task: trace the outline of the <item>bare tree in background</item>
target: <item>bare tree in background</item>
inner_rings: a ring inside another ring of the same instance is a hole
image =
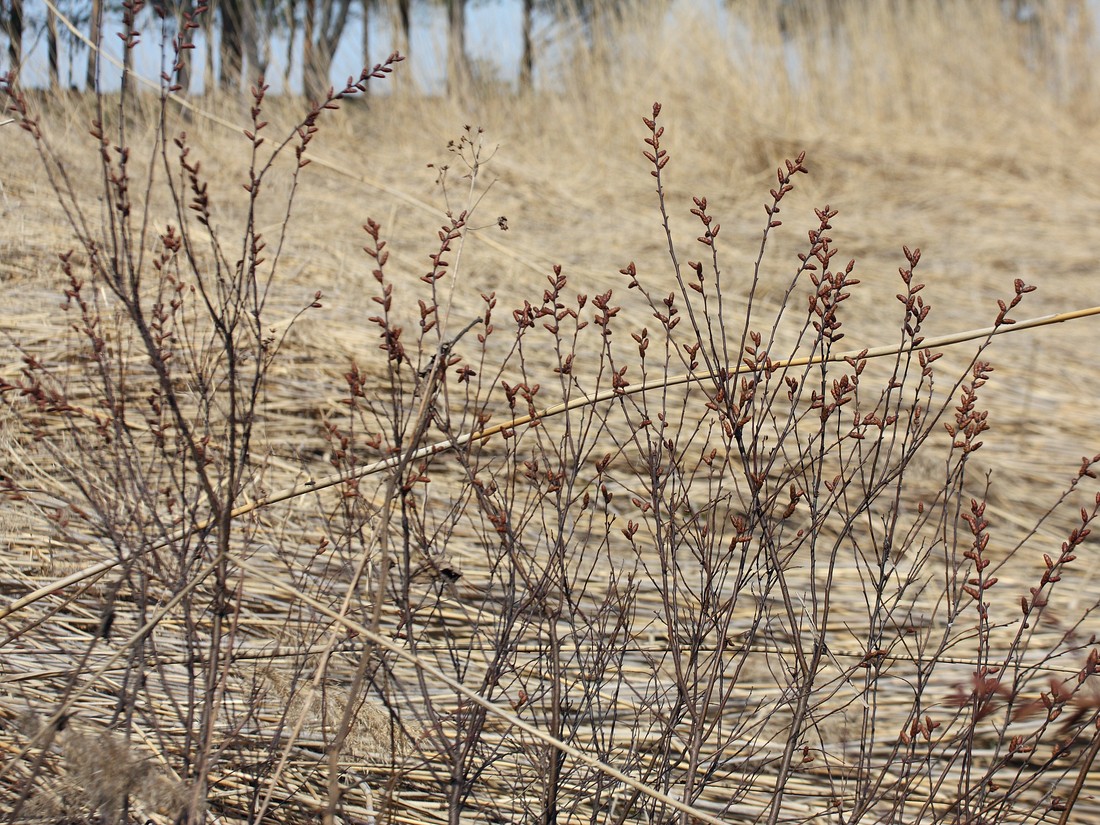
[[[47,47],[49,71],[49,91],[57,90],[59,83],[58,42],[57,20],[51,8],[47,7]]]
[[[14,74],[19,69],[23,59],[22,42],[24,30],[23,0],[7,0],[7,2],[0,2],[0,24],[8,41],[8,52],[10,69]]]
[[[208,94],[213,91],[217,84],[217,77],[215,73],[215,29],[219,5],[219,0],[211,0],[207,3],[208,9],[203,29],[205,36],[205,50],[203,64],[203,92]]]
[[[249,82],[266,75],[270,60],[271,35],[277,24],[277,3],[272,0],[221,0],[221,30],[220,53],[221,59],[220,88],[230,92],[239,91],[246,66]]]
[[[371,65],[370,60],[370,22],[371,18],[370,11],[371,0],[360,0],[360,4],[362,15],[361,58],[361,62],[363,66]]]
[[[316,0],[304,0],[303,35],[302,59],[303,63],[303,92],[307,99],[315,99],[319,97],[314,91],[317,85],[314,69],[314,48],[313,44],[316,15]]]
[[[187,93],[190,88],[192,64],[192,49],[181,50],[177,56],[180,66],[178,70],[178,78],[183,92]],[[193,6],[191,0],[181,0],[173,10],[179,23],[181,23],[185,15],[193,14]]]
[[[407,52],[411,35],[411,0],[391,0],[391,6],[396,28],[395,32],[399,37],[395,43],[395,49],[403,54]]]
[[[294,18],[295,3],[291,0],[211,0],[202,4],[192,0],[174,0],[173,10],[178,20],[193,14],[196,6],[203,5],[208,8],[196,21],[204,28],[206,48],[203,86],[207,90],[240,91],[243,78],[252,81],[266,74],[271,61],[271,39],[273,32],[285,26],[289,33],[288,62],[290,66],[296,27]],[[194,59],[188,51],[179,56],[183,65],[179,75],[182,86],[189,89]]]
[[[391,28],[391,41],[387,49],[382,50],[389,52],[398,52],[404,55],[409,54],[409,47],[411,36],[411,0],[379,0],[384,3],[389,17]],[[397,72],[391,77],[395,89],[403,87],[409,82],[410,72]]]
[[[95,47],[88,50],[85,80],[85,90],[92,92],[97,89],[97,80],[98,52],[102,38],[102,17],[103,11],[102,0],[92,0],[91,11],[89,18],[89,39]]]
[[[220,62],[218,74],[218,88],[232,93],[240,90],[244,59],[243,17],[245,13],[244,7],[251,5],[241,0],[222,0],[219,5],[220,15],[220,39],[219,50]]]
[[[281,7],[283,17],[281,22],[285,25],[287,33],[286,51],[283,66],[282,87],[286,90],[290,90],[290,77],[296,43],[298,35],[298,0],[285,0]]]
[[[522,52],[519,79],[519,88],[521,92],[528,92],[532,90],[533,86],[534,58],[533,51],[533,22],[534,0],[522,0]]]
[[[447,75],[447,90],[449,95],[460,93],[467,88],[471,75],[468,56],[466,50],[466,0],[447,0],[446,4],[448,20]]]
[[[352,0],[305,0],[303,26],[303,90],[308,100],[321,100],[330,85],[329,76],[334,55],[347,21]]]
[[[608,49],[616,27],[623,20],[625,4],[614,0],[542,0],[539,4],[550,9],[552,13],[562,18],[574,20],[583,25],[590,58],[597,63],[605,63],[613,57]],[[664,0],[651,0],[653,6],[659,6]]]

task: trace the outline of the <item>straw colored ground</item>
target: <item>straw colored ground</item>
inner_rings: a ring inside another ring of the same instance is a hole
[[[934,309],[925,330],[929,336],[989,325],[1016,277],[1039,287],[1014,314],[1018,319],[1097,305],[1100,187],[1089,149],[1100,139],[1100,93],[1073,31],[1062,32],[1058,52],[1018,54],[1016,25],[958,4],[915,4],[903,15],[857,14],[793,43],[806,77],[788,81],[778,32],[756,17],[751,34],[722,34],[685,7],[667,21],[641,19],[618,35],[611,66],[596,66],[582,53],[538,94],[525,100],[473,95],[462,101],[381,96],[331,114],[310,151],[317,161],[306,170],[271,318],[277,325],[320,289],[324,306],[298,322],[273,380],[263,433],[269,490],[326,471],[318,420],[339,407],[349,358],[377,363],[376,332],[364,319],[374,312],[361,223],[378,219],[391,246],[390,276],[399,289],[425,272],[446,205],[436,181],[439,164],[455,162],[445,147],[468,124],[482,127],[493,156],[478,185],[486,186],[458,270],[453,314],[463,323],[479,311],[481,293],[496,289],[502,309],[539,298],[553,263],[560,263],[573,291],[593,294],[614,288],[626,315],[645,312],[617,271],[629,261],[667,292],[673,285],[643,146],[642,116],[662,100],[673,229],[686,245],[698,233],[690,218],[691,195],[705,195],[721,225],[727,295],[737,296],[749,280],[776,165],[805,149],[809,171],[783,205],[784,226],[767,257],[764,303],[778,301],[818,205],[839,208],[832,233],[843,260],[854,256],[861,284],[851,302],[845,343],[852,349],[894,343],[902,243],[923,250],[918,276]],[[978,457],[990,474],[988,518],[997,532],[990,556],[1015,544],[1052,504],[1085,456],[1100,452],[1100,405],[1095,401],[1097,319],[1002,336],[988,352],[996,370],[983,396],[993,426]],[[55,255],[73,244],[26,135],[7,125],[0,134],[0,277],[5,299],[0,368],[8,379],[18,370],[17,345],[46,359],[64,359],[57,307],[63,290]],[[31,511],[4,507],[0,550],[8,600],[96,559],[91,548],[77,559],[43,541]],[[44,714],[70,663],[65,652],[28,633],[3,651],[0,685],[6,721],[32,705]],[[197,116],[188,116],[185,127],[211,181],[216,214],[231,239],[248,152],[243,137]],[[78,171],[73,177],[92,210],[98,185],[87,131],[88,101],[42,100],[46,130]],[[1073,522],[1073,509],[1043,524],[1028,550],[998,574],[1007,593],[1024,592],[1041,570],[1043,548],[1056,552]],[[1068,622],[1100,605],[1100,578],[1078,574],[1072,599],[1062,604]],[[437,821],[440,800],[426,780],[420,791],[409,790],[403,815],[414,821]],[[55,622],[50,639],[77,641],[93,630],[98,614],[89,606],[84,618]],[[281,515],[284,534],[310,536],[313,504]],[[285,596],[257,584],[255,635]],[[750,821],[769,798],[764,784],[724,815]],[[1100,816],[1100,782],[1094,777],[1081,801],[1079,823]],[[460,168],[451,168],[447,193],[454,209],[466,197]],[[206,100],[199,104],[243,125],[240,109]],[[47,604],[5,620],[13,629],[46,614]],[[815,817],[813,782],[806,780],[804,816]],[[971,350],[966,345],[943,360],[961,365]],[[282,103],[274,103],[273,123],[289,122]],[[87,707],[110,707],[109,689]],[[62,496],[42,473],[43,494]],[[16,439],[13,422],[5,420],[2,438]],[[467,567],[464,580],[476,583],[483,573]],[[508,232],[497,229],[497,216],[507,216]],[[218,793],[239,791],[229,779]]]

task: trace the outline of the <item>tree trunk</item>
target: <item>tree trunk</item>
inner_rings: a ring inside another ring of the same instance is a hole
[[[254,2],[243,2],[241,6],[243,12],[242,19],[243,40],[248,60],[248,83],[261,77],[266,78],[270,61],[270,34],[274,26],[273,16],[275,12],[266,5]]]
[[[304,90],[308,99],[313,102],[325,100],[330,86],[330,77],[333,59],[347,20],[352,0],[321,0],[319,19],[312,19],[318,10],[316,0],[306,0],[306,42],[303,50],[304,74]]]
[[[57,90],[59,86],[58,38],[56,19],[52,11],[47,6],[47,47],[49,71],[49,90],[52,92]]]
[[[288,0],[288,17],[287,22],[288,36],[283,75],[283,89],[285,94],[290,94],[290,79],[294,53],[298,30],[298,20],[297,16],[298,0]]]
[[[18,74],[23,60],[23,51],[22,44],[24,28],[23,0],[10,0],[7,19],[3,21],[5,33],[9,41],[8,50],[10,69],[13,76]]]
[[[397,8],[401,30],[401,40],[399,44],[403,54],[407,53],[411,37],[411,0],[397,0]]]
[[[242,8],[242,0],[225,0],[221,3],[220,86],[224,91],[239,92],[243,67]]]
[[[206,24],[204,28],[206,49],[204,64],[203,84],[204,94],[213,94],[218,86],[219,79],[215,69],[215,33],[216,17],[219,4],[217,0],[210,0],[206,17]]]
[[[93,92],[98,91],[97,82],[98,50],[102,41],[102,17],[103,9],[101,0],[92,0],[89,39],[96,47],[88,49],[85,82],[86,91]]]
[[[409,46],[411,34],[411,13],[410,6],[411,0],[389,0],[388,6],[392,30],[392,43],[389,51],[395,51],[407,56],[409,52]],[[410,72],[404,71],[397,71],[391,77],[390,82],[395,90],[403,87],[408,79]],[[379,55],[383,57],[387,55]]]
[[[448,22],[447,81],[447,93],[452,96],[460,94],[467,88],[470,77],[469,64],[465,49],[465,0],[447,0]]]
[[[533,0],[523,0],[522,19],[522,52],[519,79],[519,89],[522,94],[532,91],[534,62],[532,38],[533,18]]]
[[[185,49],[178,52],[175,57],[180,66],[177,72],[177,81],[181,87],[180,93],[185,95],[189,92],[191,75],[192,55],[192,50]],[[188,42],[193,42],[193,31],[183,31],[182,24],[191,10],[191,4],[189,0],[185,0],[180,4],[177,25],[181,38],[186,38]]]
[[[361,62],[363,68],[373,65],[370,60],[370,6],[371,0],[361,0],[360,4],[362,12],[362,36],[361,47],[362,51]],[[363,97],[365,98],[369,95],[370,85],[368,82]]]
[[[303,74],[303,93],[309,101],[313,102],[319,99],[316,95],[316,89],[317,83],[315,78],[316,68],[316,61],[314,53],[314,32],[316,12],[316,0],[305,0],[303,23],[303,48],[302,52]]]
[[[590,23],[591,53],[597,66],[603,66],[606,53],[608,34],[604,10],[599,3],[593,3],[590,12]]]

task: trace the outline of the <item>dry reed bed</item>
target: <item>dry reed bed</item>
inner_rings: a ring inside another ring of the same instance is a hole
[[[455,293],[455,325],[480,311],[480,293],[496,289],[506,309],[540,296],[552,262],[564,262],[572,292],[618,291],[630,329],[655,324],[617,270],[631,259],[662,288],[672,288],[647,176],[631,162],[638,149],[636,116],[655,98],[666,99],[673,153],[671,208],[686,216],[691,194],[709,194],[726,230],[730,294],[744,287],[760,229],[760,197],[778,158],[808,147],[813,174],[783,213],[789,228],[770,255],[758,318],[770,319],[801,244],[810,206],[829,201],[843,209],[834,232],[844,257],[860,257],[845,345],[870,346],[896,338],[897,249],[902,242],[925,248],[932,335],[990,321],[993,304],[1019,275],[1040,288],[1016,318],[1075,308],[1093,279],[1100,191],[1073,154],[1096,131],[1083,104],[1078,121],[1044,103],[1020,66],[998,67],[1010,95],[998,107],[975,104],[987,90],[945,84],[940,65],[916,80],[948,98],[887,118],[884,99],[914,59],[905,49],[954,55],[957,63],[981,59],[982,48],[953,49],[954,38],[984,30],[921,18],[923,38],[908,38],[880,86],[838,76],[810,101],[776,83],[775,67],[756,69],[768,83],[749,83],[750,62],[706,51],[715,44],[691,20],[623,59],[664,54],[681,74],[642,72],[624,63],[616,77],[531,102],[374,101],[372,113],[346,112],[316,148],[332,165],[315,167],[296,216],[304,240],[291,250],[271,304],[277,327],[319,287],[327,305],[297,325],[266,388],[255,496],[330,473],[319,422],[340,417],[347,363],[352,356],[381,381],[384,371],[367,323],[369,284],[358,224],[374,216],[392,243],[391,277],[404,288],[422,274],[441,217],[431,169],[416,173],[465,122],[507,123],[484,223],[506,213],[511,228],[505,236],[488,227],[470,235]],[[1000,579],[992,614],[1007,617],[1073,526],[1075,505],[1057,514],[1011,554],[1095,444],[1100,417],[1087,389],[1095,384],[1093,321],[1006,337],[989,350],[997,369],[986,393],[994,427],[976,458],[990,471],[991,568]],[[336,605],[355,556],[315,551],[341,499],[338,487],[250,514],[237,558],[283,580],[280,586],[239,566],[241,640],[224,709],[231,754],[211,787],[210,801],[227,817],[245,815],[257,766],[289,703],[287,688],[324,645],[324,619],[303,605],[302,594]],[[834,633],[808,740],[817,758],[791,777],[785,814],[824,820],[833,798],[855,788],[850,763],[861,747],[885,762],[909,712],[915,635],[943,628],[931,584],[895,622],[890,669],[876,693],[879,735],[865,742],[858,727],[866,614],[859,558],[868,537],[829,522],[819,528],[824,539],[841,540],[846,556],[833,579]],[[620,535],[626,518],[638,517],[622,495],[586,595],[593,611],[615,590],[609,570],[639,570],[626,655],[617,669],[593,675],[584,656],[609,642],[600,625],[561,655],[566,693],[577,701],[576,745],[626,759],[640,776],[659,767],[658,724],[674,683],[656,549],[642,537],[639,554]],[[796,643],[778,621],[760,635],[702,753],[729,755],[695,804],[732,821],[756,822],[774,794],[771,762],[784,742],[781,685]],[[37,719],[51,712],[100,626],[102,600],[113,573],[82,591],[55,594],[7,618],[0,676],[3,749],[12,754]],[[52,365],[72,361],[52,308],[60,301],[53,256],[72,242],[31,174],[34,158],[20,154],[5,185],[4,217],[20,221],[4,241],[0,280],[17,297],[8,311],[0,368],[9,379],[20,365],[14,342]],[[490,630],[507,600],[481,529],[462,521],[451,526],[446,545],[463,576],[453,583],[424,575],[412,587],[429,620],[415,627],[421,655],[442,663],[448,643],[468,658],[475,683],[493,649]],[[2,531],[3,598],[10,600],[106,557],[101,538],[89,534],[83,547],[57,543],[39,517],[56,510],[70,493],[43,453],[40,464],[10,468],[35,483],[20,510],[5,512]],[[446,822],[431,754],[408,753],[407,733],[363,730],[346,761],[379,794],[394,782],[393,822]],[[169,771],[174,700],[186,686],[181,628],[170,615],[157,629],[158,679],[146,686],[146,719],[136,720],[130,749]],[[508,753],[480,777],[469,818],[523,816],[525,791],[539,775],[538,743],[492,719],[483,743]],[[323,721],[309,721],[275,790],[274,821],[309,820],[324,805]],[[515,670],[499,681],[498,704],[547,693],[546,617],[534,610],[518,628]],[[1034,650],[1088,643],[1088,625],[1072,626],[1100,603],[1100,578],[1076,571],[1073,587],[1035,629]],[[633,822],[644,814],[577,766],[562,785],[578,802],[569,822],[624,813]],[[438,523],[468,492],[461,466],[449,457],[437,459],[419,508]],[[110,667],[73,709],[73,723],[94,731],[116,712],[119,671]],[[412,735],[425,720],[424,700],[409,664],[393,659],[392,703]],[[974,661],[962,657],[939,668],[926,694],[946,716],[973,675]],[[214,177],[232,178],[235,144],[199,121],[190,126]],[[935,491],[942,460],[933,448],[898,504],[907,514]],[[1055,771],[1027,788],[1009,821],[1041,821]],[[135,630],[134,613],[120,608],[110,639],[97,647],[84,672],[92,671]],[[701,62],[725,66],[728,85],[719,88],[671,53],[693,41]],[[1078,822],[1100,816],[1100,776],[1093,772],[1077,807]],[[628,452],[610,467],[623,492],[642,487]],[[1081,663],[1072,656],[1033,664],[1057,679],[1075,674]],[[740,641],[707,637],[698,654],[736,657]],[[604,538],[599,525],[576,524],[575,561],[590,565],[581,537]],[[522,718],[545,723],[554,710],[539,698],[517,708]],[[454,692],[436,684],[429,692],[443,714],[460,710]],[[83,143],[73,119],[58,127],[78,164]],[[365,820],[372,812],[363,793],[350,792],[345,812]],[[330,675],[335,688],[355,666],[354,643]],[[533,351],[525,367],[534,377],[552,372],[553,361]],[[507,453],[500,440],[482,445],[479,460],[501,462]],[[977,761],[994,758],[992,732],[972,748]],[[1023,111],[1043,122],[1026,131],[1006,128]],[[56,749],[45,766],[55,777],[71,770]],[[6,443],[25,438],[7,415],[0,422]],[[946,76],[995,77],[992,72],[955,65]],[[808,586],[807,568],[794,560],[789,582]],[[387,608],[382,624],[399,641],[398,615]],[[1022,779],[1034,769],[1021,757],[1009,766]],[[9,800],[21,779],[17,769],[4,779]],[[594,171],[589,147],[599,144],[607,155]],[[538,518],[530,519],[528,539],[539,548]],[[692,225],[674,217],[674,230],[693,238]],[[969,356],[948,353],[951,375]],[[704,415],[692,401],[686,431]],[[411,287],[398,295],[404,313],[412,306]],[[624,442],[628,434],[612,425],[607,440]],[[730,624],[745,629],[753,617],[749,610]],[[241,194],[225,194],[227,214]]]
[[[236,775],[265,751],[248,749],[252,737],[264,740],[279,723],[280,693],[268,685],[267,668],[284,669],[284,680],[292,679],[310,645],[287,637],[289,632],[309,634],[293,592],[242,572],[237,690],[226,698],[229,719],[258,704],[259,710],[236,735],[242,739],[234,764],[212,787],[211,801],[224,811],[242,810],[251,788],[246,777]],[[667,656],[668,629],[661,624],[662,596],[658,582],[643,579],[633,605],[638,621],[619,672],[605,675],[599,716],[578,719],[577,743],[639,754],[641,768],[650,757],[653,700],[672,688],[672,665]],[[102,621],[95,604],[104,592],[99,584],[74,603],[54,596],[9,619],[29,628],[5,649],[3,681],[9,698],[4,705],[10,719],[32,707],[46,713],[72,674],[73,652],[86,647]],[[856,565],[841,565],[832,590],[837,602],[836,624],[852,631],[852,648],[846,650],[839,635],[830,647],[837,667],[827,667],[822,677],[824,699],[814,733],[825,764],[810,766],[789,785],[792,808],[810,817],[821,813],[830,801],[822,780],[843,781],[846,749],[860,747],[854,716],[859,675],[862,584]],[[250,516],[249,545],[240,549],[241,556],[317,598],[332,599],[351,562],[317,559],[317,526],[332,506],[333,493],[319,493]],[[463,577],[451,585],[427,578],[417,585],[423,600],[439,599],[436,619],[459,635],[450,642],[468,650],[475,672],[490,643],[482,632],[507,596],[488,574],[477,534],[455,529],[447,548],[460,559]],[[782,748],[782,721],[749,725],[735,736],[717,727],[714,743],[705,743],[702,753],[752,751],[742,762],[735,755],[698,800],[699,807],[738,821],[753,821],[772,793],[766,763]],[[39,530],[8,534],[6,597],[35,589],[94,559],[85,552],[76,556],[63,546],[51,547]],[[445,811],[433,803],[431,775],[412,756],[391,764],[369,745],[351,764],[377,790],[396,775],[401,815],[408,822],[445,821]],[[777,678],[792,654],[791,638],[765,635],[727,706],[718,711],[734,729],[781,697]],[[321,738],[316,726],[308,726],[276,797],[285,801],[276,817],[308,816],[325,794],[319,769]],[[272,379],[265,432],[274,444],[298,441],[317,421],[301,414],[304,369]],[[148,713],[172,715],[157,705],[184,688],[182,637],[169,616],[158,629],[158,654],[164,681],[150,691]],[[514,797],[518,779],[534,768],[522,759],[517,764],[505,760],[484,775],[473,804],[491,815],[522,811]],[[536,616],[526,636],[518,639],[515,679],[499,685],[504,696],[533,693],[546,668],[544,630]],[[105,672],[100,686],[72,709],[75,720],[110,719],[116,700],[112,671]],[[443,505],[463,495],[461,469],[446,459],[434,470],[430,497]],[[278,488],[325,471],[323,461],[308,465],[282,460],[267,467],[263,485]],[[973,664],[962,660],[957,667],[943,667],[927,694],[947,701],[969,679]],[[395,683],[409,691],[393,701],[409,726],[419,724],[414,672],[395,662]],[[882,686],[878,720],[886,731],[900,727],[911,705]],[[1037,631],[1036,649],[1055,648],[1067,629],[1054,616]],[[998,570],[1005,593],[1024,592],[1031,581],[1029,570]],[[899,639],[932,621],[937,594],[928,592],[927,615],[911,611],[912,628],[899,628]],[[592,677],[576,661],[566,661],[565,676],[570,692]],[[1097,604],[1100,594],[1095,580],[1075,592],[1082,605]],[[433,627],[417,627],[420,654],[432,656]],[[515,733],[498,724],[486,734],[486,745],[508,742]],[[124,640],[134,627],[121,609],[111,637]],[[904,651],[891,666],[899,687],[909,678]],[[148,729],[137,749],[157,752],[156,731]],[[545,719],[551,709],[533,704],[523,708],[526,718]],[[366,816],[368,809],[354,796],[348,799],[349,813]],[[902,505],[912,508],[924,491],[914,484]],[[1023,797],[1039,801],[1051,789],[1044,782]],[[595,581],[587,596],[596,604],[607,590]],[[439,685],[439,708],[458,709]],[[635,563],[657,569],[658,559],[643,554]],[[614,554],[626,562],[632,554],[621,540]],[[91,669],[114,648],[108,645],[87,663]],[[383,626],[396,628],[399,616],[388,610]],[[596,650],[604,641],[595,636],[579,643]],[[795,588],[801,572],[793,564],[789,580]],[[43,496],[39,501],[47,510],[59,500]],[[736,637],[725,654],[732,659],[738,650]],[[1043,664],[1056,674],[1059,661]],[[1053,540],[1057,525],[1043,531]],[[276,641],[292,651],[280,655]],[[385,752],[386,740],[372,746]],[[885,739],[872,747],[888,749]],[[708,639],[710,650],[722,640]],[[339,684],[338,668],[330,677]]]
[[[330,336],[314,334],[308,320],[268,387],[262,431],[269,453],[261,488],[278,489],[328,472],[317,424],[324,415],[338,415],[342,362],[347,351],[369,352],[369,336],[359,327],[335,338],[344,349],[325,355],[318,344]],[[1007,484],[993,488],[1006,500],[1005,523],[1022,526],[1033,521],[1043,505],[1028,492],[1050,484],[1044,465],[1073,466],[1091,406],[1067,404],[1066,384],[1030,374],[1027,404],[1044,418],[1055,407],[1068,426],[1053,432],[1015,421],[999,429],[982,456]],[[18,635],[18,645],[5,651],[3,682],[7,684],[9,716],[28,708],[49,709],[71,674],[73,652],[86,646],[100,623],[92,588],[92,606],[50,599],[14,617],[21,627],[42,621],[40,637],[34,630]],[[322,494],[254,515],[249,548],[241,548],[251,563],[286,572],[312,593],[321,593],[341,575],[324,566],[311,587],[317,519],[332,508]],[[604,709],[606,716],[586,722],[578,741],[601,741],[600,729],[614,720],[619,742],[601,745],[645,753],[653,680],[669,680],[671,666],[661,655],[667,632],[643,624],[619,675],[623,688]],[[35,589],[95,559],[54,545],[37,528],[30,532],[9,529],[5,559],[8,598]],[[448,548],[462,559],[463,578],[440,591],[439,617],[454,627],[476,627],[470,615],[491,616],[495,599],[475,535],[456,530]],[[274,657],[264,665],[281,665],[271,646],[298,614],[293,595],[244,574],[242,629],[250,638],[246,648]],[[706,789],[699,801],[700,808],[751,821],[770,799],[769,780],[759,754]],[[287,816],[304,815],[324,797],[317,768],[320,758],[307,736],[280,788],[290,807],[279,809]],[[445,820],[445,811],[433,807],[430,776],[408,759],[396,770],[406,822]],[[16,321],[23,347],[54,363],[65,363],[67,350],[45,312],[32,310]],[[780,668],[791,651],[789,638],[769,639],[758,656],[759,677],[738,686],[756,702],[766,702],[779,691],[767,665]],[[842,756],[791,783],[792,806],[810,817],[824,809],[819,771],[835,778],[845,775]],[[832,653],[845,672],[829,671],[831,699],[820,715],[853,707],[852,667],[863,655],[855,644],[850,651],[837,646]],[[517,774],[531,767],[503,763],[499,775],[487,773],[476,799],[490,809],[511,809]],[[864,590],[855,567],[841,566],[832,587],[838,605],[837,624],[852,627],[857,640],[860,612],[846,613],[843,606],[858,606]],[[157,636],[167,678],[161,688],[167,696],[181,688],[178,668],[185,652],[173,647],[173,625],[169,618]],[[77,719],[110,719],[115,699],[108,670],[101,690],[91,693],[73,710]],[[462,472],[451,462],[433,472],[430,498],[444,504],[462,494]],[[231,771],[213,787],[211,800],[229,812],[249,793],[248,783]],[[256,668],[242,655],[238,693],[227,697],[230,715],[254,702]],[[851,746],[847,726],[825,718],[817,734],[825,754]],[[516,668],[524,686],[540,670],[538,625],[532,625],[532,635],[518,644],[530,657],[528,666]],[[969,678],[970,664],[945,670],[931,694],[947,697]],[[650,580],[637,594],[636,609],[640,617],[660,614],[660,589]],[[1034,570],[1013,567],[998,571],[1005,592],[1025,592]],[[43,490],[31,499],[47,511],[64,497],[64,489],[51,490],[47,465],[39,474]],[[396,769],[367,756],[360,769],[377,790]],[[882,726],[890,729],[892,712],[901,720],[909,708],[905,700],[885,698],[880,707]],[[1066,629],[1053,620],[1040,630],[1040,648],[1055,645]],[[1094,580],[1076,591],[1080,605],[1096,604],[1100,597]],[[1041,535],[1049,542],[1064,534],[1068,520],[1045,525]],[[748,730],[741,743],[759,750],[761,730]],[[239,732],[242,737],[270,735],[261,725]],[[907,487],[908,506],[929,489]],[[736,702],[723,712],[737,719],[747,708]],[[277,725],[278,713],[270,709],[256,720]],[[508,730],[487,733],[487,742],[504,741]],[[367,809],[349,799],[350,812],[367,816]],[[127,627],[121,616],[113,633],[124,639]],[[1036,786],[1026,798],[1041,799],[1047,788]],[[243,766],[250,762],[246,744],[237,755]],[[398,672],[397,681],[412,684],[412,672]],[[475,635],[462,642],[475,650],[482,641]],[[657,568],[657,560],[643,556],[639,563]],[[151,710],[167,699],[151,694]],[[532,707],[526,709],[535,719],[547,709]],[[290,673],[300,662],[293,658],[284,664]],[[739,801],[731,806],[729,796],[738,787]],[[619,546],[620,558],[630,558],[630,549]],[[152,746],[155,736],[149,730],[144,740]],[[426,599],[437,585],[427,583]],[[283,548],[274,556],[266,548]],[[406,708],[414,720],[418,709]],[[1036,441],[1036,428],[1046,437]]]

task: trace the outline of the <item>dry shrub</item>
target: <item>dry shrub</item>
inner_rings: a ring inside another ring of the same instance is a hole
[[[656,184],[657,239],[639,260],[618,262],[615,288],[550,264],[524,299],[522,282],[492,288],[473,246],[510,225],[482,204],[492,151],[480,129],[465,128],[436,172],[445,212],[421,268],[375,218],[355,216],[369,274],[355,282],[361,355],[324,372],[328,349],[296,346],[300,313],[328,310],[321,292],[284,275],[288,257],[344,242],[313,229],[302,250],[293,243],[303,174],[328,117],[396,58],[302,114],[270,147],[264,89],[251,94],[244,193],[222,196],[190,140],[167,130],[168,85],[149,152],[135,151],[124,90],[114,116],[100,97],[93,126],[102,205],[95,214],[27,100],[7,79],[6,99],[34,145],[79,249],[60,258],[64,307],[45,320],[58,337],[20,348],[21,366],[0,379],[11,406],[4,430],[12,460],[4,491],[24,516],[43,515],[65,579],[21,570],[4,613],[8,707],[28,707],[45,720],[21,736],[5,721],[14,756],[0,769],[11,821],[30,815],[117,819],[146,805],[192,823],[214,815],[260,821],[427,819],[430,806],[447,819],[780,821],[785,820],[1020,822],[1085,812],[1096,750],[1098,647],[1087,624],[1097,606],[1080,559],[1099,507],[1094,456],[1038,491],[1019,535],[993,522],[984,456],[998,435],[989,409],[991,340],[1014,325],[1033,287],[1014,277],[972,345],[952,362],[927,334],[931,308],[920,251],[903,245],[887,307],[876,297],[872,330],[889,329],[895,343],[873,352],[852,341],[862,270],[838,252],[835,208],[820,205],[804,239],[782,227],[808,168],[785,144],[804,137],[827,156],[864,150],[872,124],[902,151],[925,139],[950,147],[967,130],[928,101],[978,113],[1002,91],[1057,125],[1081,87],[1029,68],[1040,40],[989,56],[973,38],[1007,39],[1005,18],[971,4],[901,4],[891,12],[855,2],[785,20],[741,4],[730,15],[752,58],[737,55],[703,17],[681,18],[661,43],[651,39],[669,12],[649,5],[601,22],[600,40],[571,55],[554,97],[487,103],[521,115],[515,135],[557,124],[556,149],[615,154],[643,96],[667,91],[682,106],[686,188],[717,167],[736,180],[763,159],[789,154],[770,183],[762,234],[724,230],[716,201],[667,189],[669,152],[659,106],[642,109],[648,172],[628,197]],[[949,66],[912,70],[931,48],[953,55]],[[716,138],[725,126],[745,156],[734,163]],[[583,111],[594,112],[592,129],[570,128]],[[983,85],[948,83],[971,72]],[[791,47],[805,72],[789,73]]]

